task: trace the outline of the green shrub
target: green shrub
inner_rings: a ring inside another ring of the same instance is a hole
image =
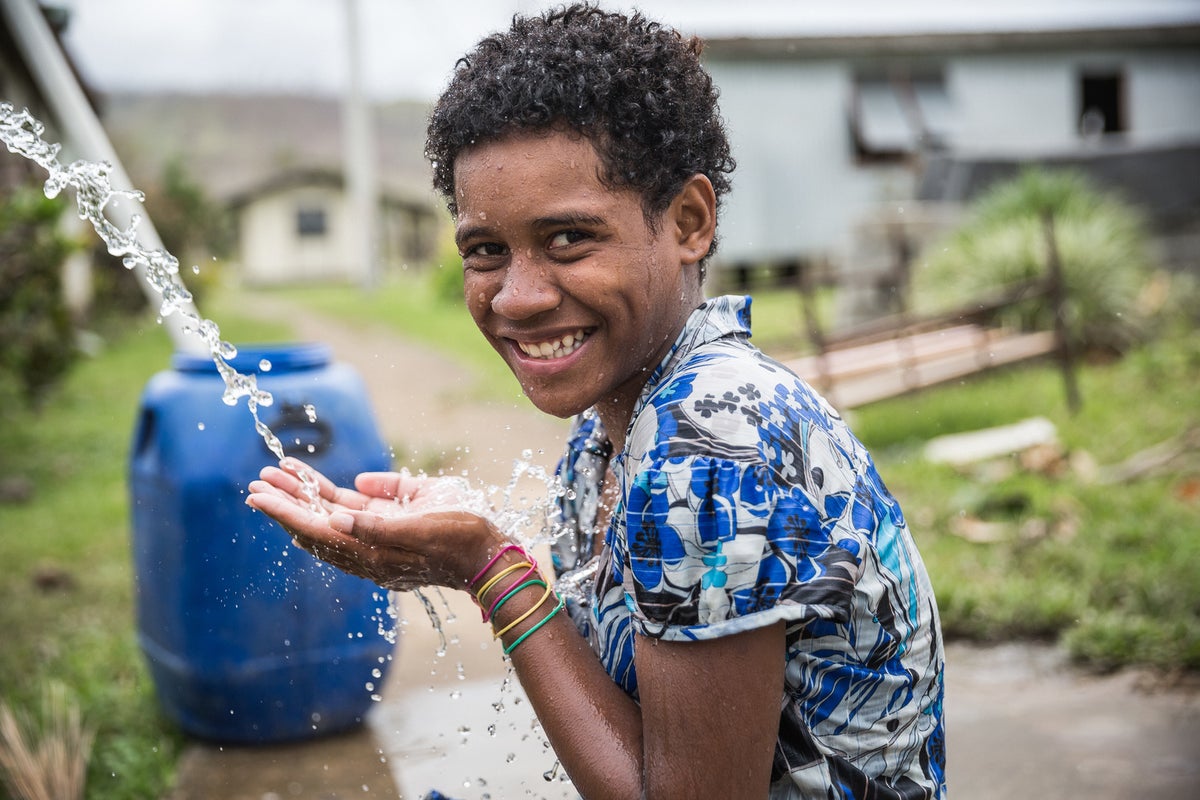
[[[1154,267],[1150,240],[1138,211],[1115,195],[1102,193],[1080,173],[1030,168],[1012,180],[998,184],[978,199],[962,227],[920,254],[914,276],[915,301],[924,310],[962,306],[1003,288],[1050,276],[1050,256],[1046,220],[1050,219],[1065,282],[1067,330],[1076,348],[1124,351],[1148,335],[1148,315],[1138,300]],[[1002,321],[1021,330],[1052,329],[1055,309],[1043,293],[1016,303],[1002,315]]]
[[[434,298],[439,302],[455,305],[463,305],[464,278],[462,271],[462,260],[452,236],[444,236],[430,266],[430,283]]]
[[[64,260],[77,245],[61,233],[58,223],[63,207],[63,201],[48,199],[32,187],[22,187],[0,200],[0,381],[12,381],[27,404],[36,405],[50,388],[67,370],[76,356],[73,326],[62,292],[61,270]]]

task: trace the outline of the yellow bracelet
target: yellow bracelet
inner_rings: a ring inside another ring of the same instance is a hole
[[[479,605],[483,607],[483,599],[487,591],[494,587],[504,576],[513,572],[533,567],[532,563],[528,561],[524,561],[506,568],[500,572],[487,582],[479,591],[476,595],[476,599]]]
[[[537,603],[511,623],[499,631],[494,634],[494,638],[498,639],[506,633],[514,628],[530,616],[540,607],[553,592],[551,587],[547,586],[544,593]]]

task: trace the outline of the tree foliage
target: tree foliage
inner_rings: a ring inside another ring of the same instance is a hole
[[[34,406],[71,364],[77,353],[72,322],[63,297],[61,273],[64,260],[77,245],[62,234],[57,224],[64,204],[59,200],[50,200],[32,187],[22,187],[0,196],[0,380],[13,380],[26,403]]]

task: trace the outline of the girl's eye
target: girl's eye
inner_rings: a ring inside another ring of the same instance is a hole
[[[567,230],[555,234],[550,240],[548,245],[549,249],[555,249],[569,246],[585,239],[588,235],[584,231],[574,230]]]
[[[490,257],[504,255],[506,251],[503,245],[491,242],[486,242],[469,247],[461,253],[462,258],[479,257]]]

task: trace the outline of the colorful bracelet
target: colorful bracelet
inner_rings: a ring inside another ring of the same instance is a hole
[[[525,573],[514,581],[505,591],[501,592],[493,602],[492,606],[484,612],[483,621],[488,622],[493,618],[497,610],[504,601],[513,594],[520,590],[527,583],[531,581],[532,577],[537,571],[537,565],[534,561]],[[482,592],[479,598],[479,604],[482,610],[483,597]]]
[[[554,609],[541,620],[504,649],[504,655],[509,655],[528,637],[544,625],[564,607],[564,597],[560,596]]]
[[[527,552],[521,546],[514,544],[508,544],[501,548],[468,583],[468,588],[473,587],[501,557],[504,553],[510,550],[518,550],[525,556],[527,560],[532,560]]]
[[[506,633],[514,628],[534,613],[545,601],[553,592],[552,588],[547,586],[545,592],[536,604],[518,617],[511,623],[500,630],[494,633],[494,638],[499,639]]]
[[[475,597],[478,605],[482,608],[484,603],[483,599],[487,592],[497,584],[505,575],[531,567],[536,568],[536,565],[530,561],[525,561],[517,564],[508,566],[490,579],[477,593]]]

